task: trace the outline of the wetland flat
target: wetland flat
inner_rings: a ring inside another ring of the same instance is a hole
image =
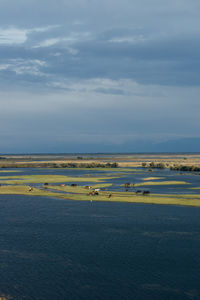
[[[76,200],[93,201],[131,202],[159,204],[167,204],[196,206],[200,206],[200,201],[199,197],[200,193],[200,176],[190,172],[184,173],[177,171],[172,171],[168,169],[153,169],[153,176],[149,176],[149,172],[148,168],[121,168],[116,168],[55,168],[20,168],[3,170],[7,172],[0,172],[0,194],[15,194],[45,196],[53,196],[57,198]],[[88,193],[96,188],[99,189],[99,195],[93,195]],[[151,193],[147,195],[142,195],[142,192],[147,190]],[[124,186],[127,182],[131,184],[127,187]],[[91,190],[86,189],[85,186],[90,186]],[[135,193],[140,189],[141,193]],[[70,185],[78,185],[73,187]],[[30,186],[33,189],[30,191]],[[110,193],[111,197],[109,198]]]
[[[40,300],[52,299],[59,300],[63,299],[80,300],[114,300],[118,299],[153,300],[200,300],[199,280],[200,264],[199,254],[200,246],[200,174],[193,172],[172,171],[168,169],[152,169],[140,167],[129,168],[113,168],[8,168],[0,170],[0,238],[0,299],[11,300]],[[137,194],[137,190],[150,191],[149,195]],[[99,190],[97,195],[88,195],[95,189]],[[124,183],[130,183],[127,188]]]

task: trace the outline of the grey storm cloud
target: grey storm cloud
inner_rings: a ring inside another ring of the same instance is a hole
[[[176,35],[164,37],[158,36],[147,37],[140,32],[133,31],[131,35],[130,29],[121,31],[117,35],[116,30],[113,34],[105,32],[96,35],[82,32],[74,32],[67,34],[59,34],[58,26],[54,32],[54,28],[50,28],[43,32],[33,31],[26,33],[26,40],[21,43],[8,33],[7,40],[10,42],[1,43],[1,32],[0,35],[0,78],[4,81],[7,77],[7,72],[11,72],[10,74],[14,80],[19,81],[19,80],[26,81],[28,73],[28,81],[32,78],[33,82],[37,81],[37,76],[43,82],[46,80],[51,81],[58,77],[61,80],[65,78],[83,79],[86,78],[97,78],[101,77],[106,78],[117,79],[128,78],[140,83],[145,84],[178,85],[199,85],[199,77],[200,67],[199,60],[200,42],[196,36],[184,35],[180,36]]]
[[[0,79],[1,127],[7,124],[5,132],[0,132],[0,137],[12,148],[11,136],[20,150],[20,143],[24,146],[23,137],[28,137],[29,131],[35,138],[35,149],[43,149],[45,141],[47,145],[51,145],[51,135],[63,145],[67,145],[67,141],[73,141],[79,145],[79,139],[94,149],[92,142],[96,133],[99,141],[110,141],[117,144],[139,138],[155,140],[165,138],[198,136],[200,128],[198,118],[199,105],[200,65],[199,61],[200,43],[200,1],[172,0],[167,1],[153,0],[101,0],[57,0],[0,0]]]
[[[199,85],[200,75],[199,54],[200,46],[198,9],[200,5],[196,0],[188,5],[188,1],[170,1],[163,3],[157,0],[127,1],[107,1],[85,0],[67,1],[63,0],[57,1],[14,1],[9,0],[0,2],[0,77],[4,84],[9,76],[18,83],[41,81],[43,86],[45,81],[49,84],[57,79],[61,80],[67,78],[75,79],[96,78],[108,78],[115,79],[130,78],[135,81],[144,84],[179,85]]]

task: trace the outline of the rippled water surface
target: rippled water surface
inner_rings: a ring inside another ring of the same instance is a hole
[[[48,198],[36,197],[0,195],[0,296],[7,296],[7,299],[25,300],[60,299],[84,300],[123,299],[159,300],[180,299],[200,299],[200,288],[199,284],[200,266],[200,208],[157,205],[150,205],[123,203],[96,203],[60,200]]]

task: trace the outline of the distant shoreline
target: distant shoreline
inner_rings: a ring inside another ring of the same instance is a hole
[[[135,154],[124,154],[126,153],[120,154],[109,153],[105,154],[59,154],[47,155],[43,154],[31,155],[0,155],[0,168],[100,168],[133,167],[139,167],[155,165],[164,164],[168,167],[181,166],[185,166],[200,167],[200,153],[187,153],[189,154],[181,153],[161,153],[163,154],[158,153],[144,154],[145,153]]]

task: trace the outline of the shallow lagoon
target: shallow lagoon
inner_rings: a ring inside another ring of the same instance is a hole
[[[85,181],[80,183],[80,185],[86,185],[90,184],[89,178],[90,176],[97,177],[101,177],[108,176],[106,183],[111,183],[114,185],[108,189],[114,191],[123,191],[126,189],[122,186],[125,182],[136,183],[146,182],[142,179],[152,177],[164,178],[162,179],[153,180],[154,182],[167,181],[183,181],[189,183],[188,185],[154,185],[154,186],[146,184],[145,186],[137,187],[131,187],[128,191],[135,191],[138,189],[147,189],[151,191],[151,193],[164,194],[200,194],[200,189],[190,189],[193,188],[200,187],[200,175],[191,172],[185,173],[177,171],[172,171],[168,169],[161,170],[159,169],[155,169],[151,173],[148,169],[140,168],[133,168],[132,173],[128,167],[129,172],[124,172],[124,167],[122,172],[120,168],[114,169],[112,171],[105,169],[101,170],[88,168],[87,170],[77,169],[57,169],[59,168],[52,169],[26,168],[22,169],[18,168],[16,172],[8,173],[0,173],[0,179],[5,176],[36,175],[64,175],[72,177],[84,177]],[[41,186],[41,184],[34,184],[37,188]],[[108,178],[115,176],[117,178]],[[71,183],[75,183],[74,181]]]
[[[182,299],[200,299],[199,277],[200,267],[200,208],[195,207],[165,206],[123,203],[65,201],[51,198],[0,195],[0,270],[1,274],[0,287],[0,295],[10,295],[10,299],[23,300],[69,299],[76,300],[83,299],[87,300],[100,299],[136,299],[155,300]]]

